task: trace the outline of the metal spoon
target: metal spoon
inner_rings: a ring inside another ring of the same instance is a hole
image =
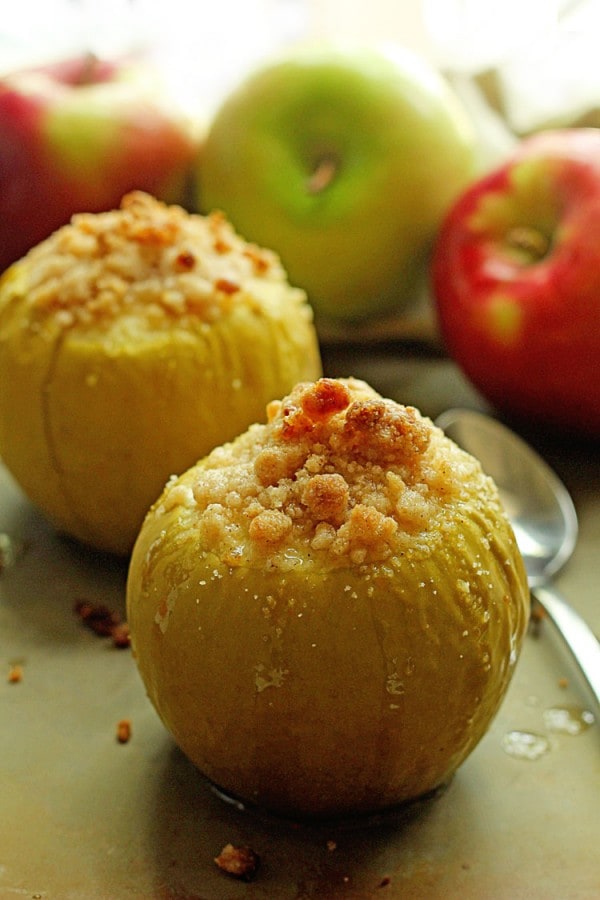
[[[451,409],[441,414],[435,422],[453,441],[479,460],[485,472],[494,479],[515,534],[528,574],[528,582],[533,596],[551,620],[571,652],[600,706],[600,644],[588,625],[551,584],[552,578],[571,556],[578,534],[577,514],[568,491],[554,472],[527,443],[495,419],[475,411],[464,409]]]

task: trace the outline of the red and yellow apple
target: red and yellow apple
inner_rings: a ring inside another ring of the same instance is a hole
[[[425,61],[399,46],[387,50],[327,44],[290,51],[282,58],[264,64],[227,97],[213,119],[201,149],[198,170],[198,208],[205,212],[220,207],[246,238],[276,249],[293,281],[306,290],[318,318],[349,321],[398,311],[414,297],[416,283],[425,270],[432,239],[449,204],[474,176],[476,142],[469,117],[443,77]]]
[[[593,129],[558,129],[526,138],[504,164],[470,186],[454,204],[439,233],[432,264],[432,279],[441,332],[447,348],[473,384],[496,408],[514,416],[555,428],[600,437],[600,131]]]
[[[0,272],[63,224],[76,212],[95,212],[115,208],[126,192],[138,187],[167,201],[184,202],[191,163],[198,149],[193,127],[162,89],[161,79],[150,63],[132,59],[103,60],[85,56],[9,74],[0,80]]]

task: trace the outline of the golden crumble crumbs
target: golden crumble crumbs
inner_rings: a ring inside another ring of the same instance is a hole
[[[156,516],[176,506],[196,527],[203,546],[233,566],[253,563],[284,568],[294,565],[299,552],[305,560],[325,553],[334,565],[370,563],[407,551],[418,542],[421,547],[443,540],[445,513],[449,502],[459,505],[466,489],[472,502],[474,478],[483,503],[494,502],[485,487],[487,481],[476,461],[461,451],[415,409],[382,398],[365,383],[356,379],[321,379],[316,382],[299,384],[285,399],[268,404],[266,423],[255,425],[233,442],[218,448],[180,479],[172,479],[155,510]]]
[[[261,860],[252,848],[244,846],[237,847],[229,843],[224,846],[219,854],[213,859],[219,869],[231,876],[245,881],[249,881],[255,876]]]
[[[130,741],[132,734],[132,725],[131,720],[126,718],[118,721],[116,728],[116,736],[118,743],[124,744]]]
[[[7,678],[7,681],[11,684],[15,684],[20,683],[23,679],[23,665],[16,663],[10,666]]]
[[[248,243],[236,233],[224,215],[217,211],[205,216],[190,214],[177,205],[168,206],[142,191],[133,191],[123,198],[120,208],[106,212],[75,214],[71,221],[28,253],[27,295],[33,316],[39,321],[52,317],[63,329],[74,324],[105,326],[121,316],[143,317],[153,325],[189,320],[210,323],[227,314],[235,303],[260,304],[270,296],[269,289],[285,290],[290,296],[290,302],[305,302],[305,293],[288,285],[286,275],[275,253]]]

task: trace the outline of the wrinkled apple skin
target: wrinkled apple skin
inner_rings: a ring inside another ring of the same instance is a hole
[[[398,310],[414,297],[415,285],[425,269],[430,246],[438,226],[451,201],[475,174],[474,137],[468,118],[446,82],[425,63],[399,48],[394,53],[330,44],[302,49],[257,71],[224,101],[209,129],[198,162],[198,207],[204,211],[221,207],[243,236],[277,250],[293,282],[305,289],[318,318],[337,320],[362,319]]]
[[[83,57],[9,75],[0,80],[0,272],[31,248],[69,220],[74,212],[95,212],[117,207],[124,194],[137,187],[171,203],[185,201],[191,163],[197,151],[197,140],[190,123],[182,118],[161,94],[155,73],[144,63],[99,61]]]
[[[193,511],[158,500],[146,518],[131,557],[127,590],[127,612],[135,658],[152,703],[183,752],[220,788],[250,803],[290,816],[322,817],[372,812],[421,796],[444,783],[478,743],[496,713],[510,681],[527,622],[529,595],[524,567],[511,530],[489,483],[478,482],[471,499],[449,511],[439,552],[416,552],[378,564],[333,569],[313,552],[308,559],[293,548],[296,564],[283,574],[274,568],[229,565],[201,539]],[[192,490],[205,462],[200,462],[170,487],[174,490]]]
[[[495,407],[515,417],[557,430],[600,438],[600,132],[594,129],[564,130],[544,133],[525,140],[508,162],[473,185],[456,201],[439,233],[432,264],[432,282],[442,335],[448,350],[477,388]]]

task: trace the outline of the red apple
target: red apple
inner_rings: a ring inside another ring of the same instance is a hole
[[[470,186],[453,205],[439,233],[432,261],[432,280],[442,336],[448,350],[477,389],[502,412],[560,429],[600,437],[600,131],[593,129],[563,129],[541,133],[523,141],[506,163]]]
[[[184,201],[189,168],[198,148],[190,123],[179,114],[170,98],[164,96],[157,73],[144,61],[129,59],[113,61],[84,57],[9,74],[0,80],[0,272],[79,211],[95,212],[116,207],[125,193],[137,187],[170,202]]]

